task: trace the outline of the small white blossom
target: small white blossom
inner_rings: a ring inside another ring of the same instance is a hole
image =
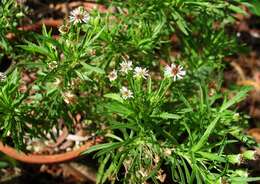
[[[128,89],[128,88],[123,86],[120,90],[121,95],[124,100],[131,98],[133,98],[133,92]]]
[[[84,23],[82,22],[87,23],[89,21],[90,17],[87,11],[85,11],[83,7],[79,7],[75,9],[69,14],[71,14],[69,18],[70,18],[70,22],[72,22],[73,24]]]
[[[130,72],[132,69],[132,61],[123,61],[120,65],[121,69],[120,70],[122,73],[127,74],[129,70]]]
[[[108,77],[110,81],[113,81],[117,79],[117,71],[115,69],[109,73]]]
[[[144,78],[145,79],[149,76],[148,71],[146,68],[136,67],[135,66],[134,73],[134,77],[137,78]]]
[[[4,73],[0,72],[0,81],[4,81],[6,79],[6,75]]]
[[[164,73],[166,77],[173,77],[174,82],[175,81],[179,79],[181,79],[185,76],[186,72],[183,68],[183,67],[179,65],[172,64],[169,66],[168,64],[165,68]]]

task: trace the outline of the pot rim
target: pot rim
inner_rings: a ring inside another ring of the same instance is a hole
[[[52,164],[66,162],[79,157],[83,155],[80,154],[85,151],[91,147],[102,142],[104,140],[100,137],[98,137],[94,140],[88,141],[83,145],[79,148],[68,152],[55,154],[51,155],[45,155],[27,154],[23,153],[25,152],[19,151],[17,150],[12,147],[5,145],[0,141],[0,152],[1,152],[16,160],[26,163],[35,164]]]

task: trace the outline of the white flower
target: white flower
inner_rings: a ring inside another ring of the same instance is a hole
[[[164,74],[166,77],[173,77],[174,82],[175,81],[179,79],[181,79],[185,76],[186,72],[183,68],[183,67],[179,65],[171,64],[170,66],[168,65],[165,67]]]
[[[134,77],[137,78],[144,78],[145,79],[149,76],[148,71],[146,68],[136,67],[135,66],[134,73]]]
[[[121,95],[124,100],[128,99],[129,98],[133,98],[133,94],[132,91],[131,91],[126,87],[123,86],[120,90]]]
[[[78,8],[73,10],[70,14],[71,14],[69,18],[70,18],[70,22],[74,23],[73,24],[81,23],[85,22],[83,23],[87,23],[88,22],[90,18],[89,14],[85,11],[83,7],[78,7]]]
[[[127,74],[129,70],[130,72],[132,69],[132,61],[123,61],[120,65],[121,69],[119,70],[125,74]]]
[[[6,79],[6,75],[4,73],[0,72],[0,81],[4,81]]]
[[[117,71],[115,69],[109,73],[108,77],[110,81],[113,81],[117,79]]]

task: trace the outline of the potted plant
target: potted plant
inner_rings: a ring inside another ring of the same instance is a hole
[[[75,133],[76,128],[84,129],[88,134],[77,138],[81,139],[92,134],[104,137],[106,142],[87,148],[89,143],[73,153],[74,156],[95,152],[100,164],[96,183],[104,183],[108,181],[112,183],[208,183],[243,182],[259,180],[248,176],[248,170],[243,170],[238,166],[256,158],[255,142],[242,131],[247,123],[243,115],[237,111],[236,104],[245,98],[250,87],[237,87],[233,89],[222,90],[222,77],[225,57],[233,55],[240,49],[237,41],[226,33],[226,27],[234,22],[233,13],[245,13],[238,5],[246,3],[220,1],[166,1],[162,0],[142,1],[135,0],[123,1],[101,1],[113,11],[101,12],[95,10],[87,12],[83,7],[79,7],[71,12],[69,18],[59,29],[60,35],[56,38],[52,38],[52,31],[43,26],[42,34],[35,34],[17,47],[20,51],[18,64],[6,76],[2,74],[0,97],[1,126],[2,138],[5,142],[10,141],[17,149],[26,149],[26,141],[32,137],[58,140],[64,132],[63,128]],[[246,146],[248,150],[241,152],[236,148],[237,141]],[[28,73],[32,75],[29,81],[20,79],[21,74]],[[14,153],[8,147],[6,153]]]

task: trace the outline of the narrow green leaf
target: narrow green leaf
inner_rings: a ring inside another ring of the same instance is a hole
[[[231,182],[249,182],[260,181],[260,177],[233,177],[232,179],[231,177]]]
[[[117,113],[119,115],[123,115],[127,117],[128,116],[134,113],[134,112],[125,105],[115,101],[105,105],[105,106],[109,112],[113,113]]]
[[[159,118],[164,119],[173,119],[177,120],[181,118],[181,116],[174,114],[166,112],[162,112],[162,113],[154,115],[151,115],[151,117]]]
[[[187,182],[188,184],[191,180],[191,177],[190,172],[188,168],[184,159],[182,158],[181,157],[183,167],[184,169]]]
[[[100,164],[99,167],[97,174],[97,176],[96,183],[99,184],[101,183],[102,179],[104,174],[105,168],[106,165],[109,160],[110,156],[110,154],[107,154]]]
[[[88,81],[92,81],[88,76],[88,74],[80,71],[75,71],[78,77],[83,80]]]
[[[119,141],[122,142],[124,142],[122,141],[124,140],[119,137],[113,134],[109,133],[108,132],[105,136],[105,137],[109,137]]]
[[[81,153],[82,154],[88,154],[96,151],[101,150],[107,149],[118,145],[122,145],[121,144],[116,142],[117,143],[106,143],[95,145],[91,147],[87,150]]]
[[[81,62],[81,64],[84,68],[85,69],[88,71],[97,73],[101,74],[105,74],[105,71],[102,69],[98,67],[87,64],[83,62]]]
[[[112,99],[117,101],[121,103],[123,103],[123,99],[122,98],[119,94],[115,93],[107,93],[109,94],[105,94],[104,97]]]
[[[6,163],[8,162],[0,161],[0,168],[4,168],[8,166],[10,164]]]
[[[221,106],[220,112],[222,112],[230,107],[235,104],[241,101],[246,97],[248,92],[253,88],[250,87],[243,87],[243,88],[239,90],[242,90],[238,92],[233,98],[226,102]]]
[[[45,56],[51,56],[49,51],[47,51],[49,50],[43,47],[39,46],[38,46],[33,43],[30,43],[29,41],[29,45],[20,45],[19,47],[25,50],[33,53],[37,53],[41,54]]]
[[[211,123],[208,127],[199,141],[194,147],[193,145],[192,151],[196,152],[197,151],[202,147],[203,147],[208,139],[208,138],[214,129],[217,123],[222,115],[221,112],[222,112],[227,109],[233,105],[237,103],[246,97],[247,93],[251,88],[245,87],[237,94],[231,99],[228,101],[223,103],[223,105],[222,105],[219,113],[218,114],[218,115]]]
[[[231,4],[230,6],[229,4],[229,9],[235,12],[235,13],[239,13],[244,15],[248,15],[247,14],[240,6],[236,6]]]
[[[200,154],[203,158],[205,158],[212,161],[226,162],[226,159],[225,158],[213,153],[205,152],[200,152],[202,151],[196,153]]]
[[[209,135],[211,134],[220,118],[220,115],[218,115],[212,122],[208,127],[204,133],[200,140],[192,149],[193,153],[194,152],[198,151],[202,146],[203,148],[203,146],[208,139]]]

